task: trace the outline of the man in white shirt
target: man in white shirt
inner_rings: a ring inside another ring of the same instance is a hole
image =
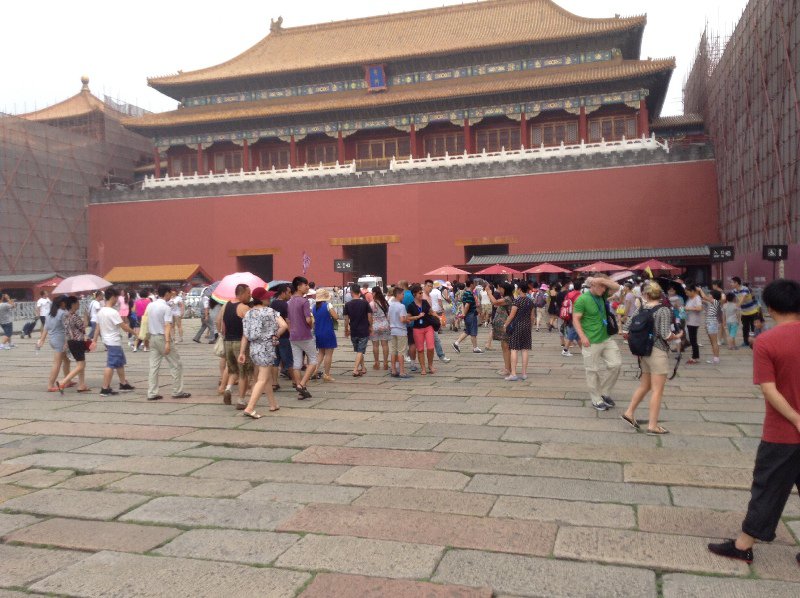
[[[159,400],[164,397],[158,393],[158,377],[162,359],[167,361],[173,381],[172,398],[189,398],[191,394],[183,391],[183,376],[182,363],[178,352],[171,348],[171,335],[173,323],[173,311],[165,299],[171,295],[172,291],[168,285],[160,285],[157,290],[158,298],[148,306],[148,332],[150,336],[150,358],[149,381],[147,400]]]
[[[103,291],[97,291],[94,296],[94,298],[90,304],[89,308],[90,336],[94,338],[97,326],[97,316],[100,310],[103,306]]]
[[[99,308],[95,317],[95,323],[92,335],[92,339],[95,343],[100,335],[107,350],[107,363],[104,371],[103,382],[100,395],[105,397],[120,394],[110,388],[114,370],[116,370],[119,381],[119,392],[130,392],[134,390],[133,386],[128,383],[125,372],[126,359],[123,351],[120,330],[133,334],[133,330],[124,321],[115,307],[119,296],[119,291],[112,287],[105,291],[105,306]]]
[[[36,306],[36,311],[43,328],[45,323],[46,318],[49,313],[52,303],[52,302],[47,296],[45,291],[41,291],[40,297],[37,301]],[[31,328],[31,333],[33,330]]]
[[[169,298],[165,297],[168,301],[172,314],[173,321],[172,330],[172,340],[174,340],[177,332],[179,342],[183,342],[182,318],[185,310],[185,306],[182,293],[176,290],[171,290]]]

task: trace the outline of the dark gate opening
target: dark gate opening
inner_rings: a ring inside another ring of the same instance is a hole
[[[387,244],[366,244],[364,245],[348,245],[343,247],[344,259],[353,259],[353,270],[350,277],[352,282],[356,282],[359,277],[369,275],[380,276],[383,280],[385,286],[387,283]]]
[[[273,255],[255,255],[251,256],[237,256],[237,271],[242,272],[250,272],[258,276],[267,282],[273,280]]]
[[[471,258],[476,256],[493,255],[509,255],[509,244],[493,244],[491,245],[468,245],[464,246],[465,263],[468,263]]]

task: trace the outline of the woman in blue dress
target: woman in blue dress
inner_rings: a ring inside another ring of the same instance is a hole
[[[323,380],[330,382],[335,380],[329,375],[334,351],[338,346],[334,327],[339,318],[336,309],[330,304],[331,294],[327,289],[320,289],[316,291],[315,304],[313,311],[314,321],[314,329],[319,362],[323,375]]]
[[[48,392],[60,392],[56,382],[60,368],[64,370],[62,375],[67,376],[70,370],[70,362],[67,350],[67,344],[65,324],[65,320],[68,314],[66,307],[68,296],[62,295],[52,302],[49,314],[46,318],[40,339],[37,342],[37,347],[41,348],[47,339],[54,352],[54,358],[48,381]]]

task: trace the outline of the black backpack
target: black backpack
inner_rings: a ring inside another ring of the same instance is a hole
[[[632,317],[628,330],[628,345],[632,354],[641,357],[645,357],[651,355],[655,340],[655,324],[654,315],[656,310],[661,308],[661,305],[653,308],[642,308]]]

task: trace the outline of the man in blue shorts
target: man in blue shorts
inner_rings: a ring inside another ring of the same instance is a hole
[[[352,284],[351,289],[352,300],[344,306],[344,320],[345,324],[344,337],[350,337],[356,354],[354,365],[353,376],[358,377],[365,374],[364,357],[369,339],[372,332],[373,317],[370,305],[361,294],[361,290],[357,284]]]
[[[475,286],[475,281],[468,278],[467,286],[461,298],[462,306],[462,313],[464,321],[465,330],[453,344],[453,348],[459,353],[461,352],[459,344],[469,336],[473,347],[473,353],[482,353],[482,350],[478,348],[477,344],[478,326],[478,311],[474,294]]]
[[[96,325],[92,339],[95,343],[100,335],[107,350],[107,363],[104,371],[103,382],[100,395],[105,397],[117,395],[117,391],[112,390],[111,383],[114,370],[116,370],[119,381],[119,392],[130,392],[134,390],[133,386],[128,383],[125,372],[126,359],[122,346],[120,329],[133,335],[133,331],[128,324],[123,321],[118,311],[114,308],[118,300],[119,292],[113,287],[105,290],[105,305],[99,309],[96,315]]]

